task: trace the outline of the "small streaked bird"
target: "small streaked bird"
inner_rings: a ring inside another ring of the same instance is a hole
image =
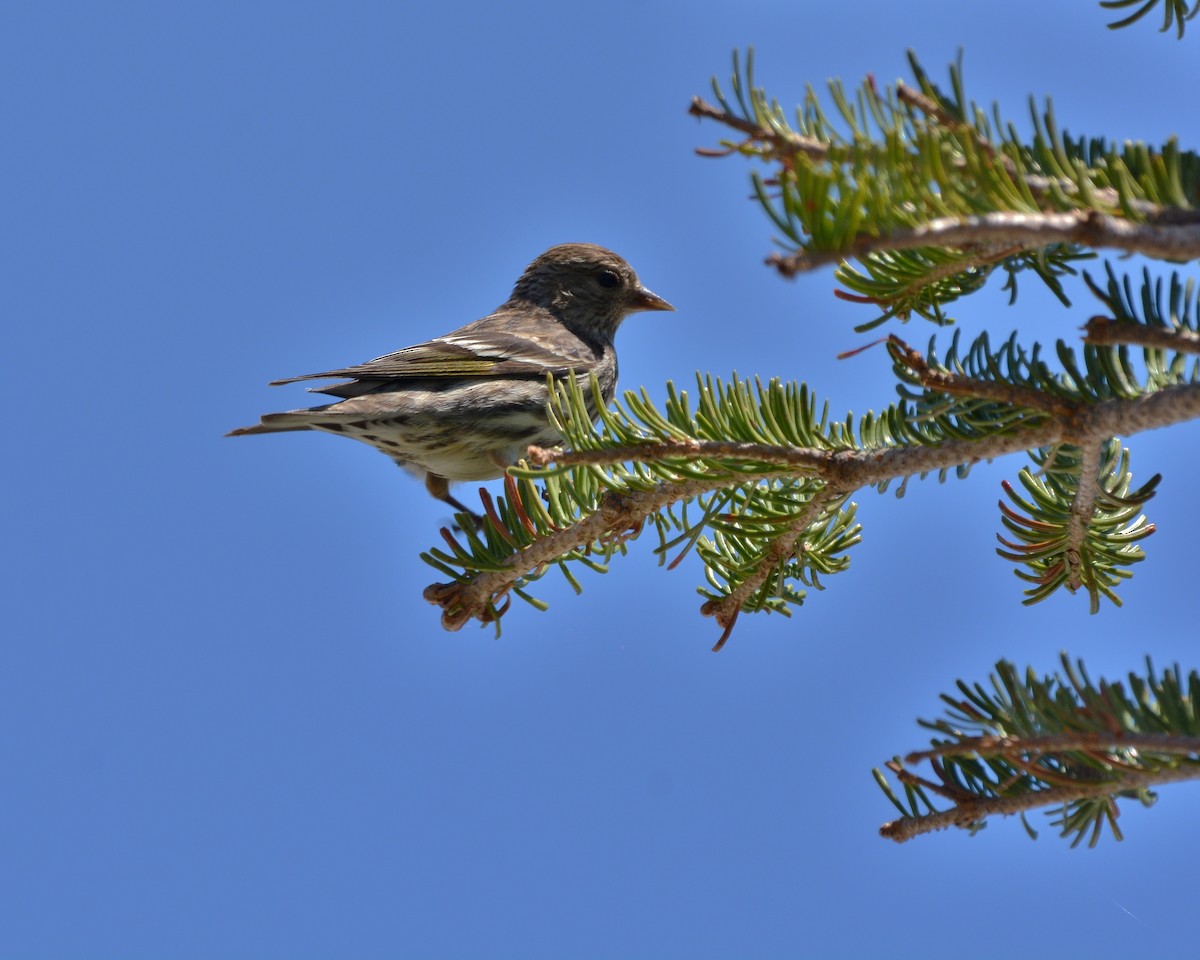
[[[450,482],[493,479],[524,456],[529,445],[554,446],[563,440],[547,419],[547,374],[562,378],[572,371],[583,380],[595,373],[606,405],[615,393],[618,370],[613,338],[624,317],[638,311],[675,309],[666,301],[645,287],[629,264],[614,252],[592,244],[565,244],[550,248],[530,264],[517,282],[509,299],[491,314],[450,333],[355,366],[276,381],[271,386],[323,378],[350,378],[312,391],[341,399],[328,405],[264,415],[259,424],[231,431],[230,436],[309,430],[324,431],[366,442],[424,481],[428,492],[464,514],[471,512],[449,493]]]

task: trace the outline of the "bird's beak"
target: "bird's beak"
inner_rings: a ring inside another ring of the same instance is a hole
[[[632,294],[629,300],[631,310],[636,311],[650,310],[655,311],[675,311],[674,307],[667,301],[643,286],[639,286]]]

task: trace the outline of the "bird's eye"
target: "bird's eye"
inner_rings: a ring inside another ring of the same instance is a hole
[[[598,273],[597,278],[597,282],[603,287],[609,289],[614,289],[621,285],[621,280],[618,274],[611,270],[605,269]]]

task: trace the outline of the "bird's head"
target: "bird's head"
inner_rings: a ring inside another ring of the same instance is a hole
[[[592,331],[610,340],[625,316],[631,313],[650,310],[675,310],[672,305],[644,286],[631,266],[620,256],[602,247],[591,244],[564,244],[550,248],[529,265],[513,289],[513,300],[523,300],[552,311],[570,326],[580,331]]]

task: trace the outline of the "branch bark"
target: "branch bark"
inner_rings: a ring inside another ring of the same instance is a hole
[[[790,254],[771,254],[765,261],[787,278],[851,258],[862,258],[874,252],[931,247],[948,248],[990,247],[1003,244],[1031,250],[1061,243],[1090,247],[1114,249],[1160,259],[1182,262],[1200,259],[1200,223],[1139,223],[1091,210],[1051,213],[998,212],[974,216],[937,218],[918,226],[873,236],[861,235],[840,251],[801,251]]]

